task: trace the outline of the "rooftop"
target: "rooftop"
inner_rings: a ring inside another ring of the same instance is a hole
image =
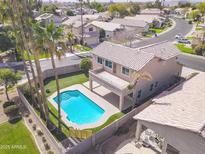
[[[123,29],[123,26],[120,24],[105,22],[98,21],[94,21],[90,23],[95,26],[105,30],[106,31],[115,31],[119,29]]]
[[[204,96],[205,90],[205,85],[204,81],[205,77],[205,73],[199,73],[199,74],[184,82],[179,85],[173,89],[169,91],[165,91],[153,99],[153,104],[152,104],[134,117],[135,119],[139,119],[145,121],[156,123],[162,125],[175,127],[181,129],[189,130],[200,134],[204,137],[205,137],[204,129],[205,127],[205,94]]]
[[[38,21],[40,20],[44,20],[49,18],[53,16],[54,15],[49,13],[46,13],[42,14],[34,19]]]
[[[153,20],[161,18],[157,15],[137,15],[132,17],[128,16],[124,18],[127,19],[138,20],[142,20],[146,22],[151,23],[153,22]]]
[[[110,22],[120,24],[127,26],[137,27],[141,27],[144,28],[147,24],[145,21],[141,20],[126,19],[119,18],[115,18]]]
[[[160,9],[154,8],[147,9],[149,8],[142,10],[141,9],[141,14],[160,14],[161,13]]]
[[[141,69],[150,61],[155,57],[157,57],[166,60],[170,58],[174,57],[180,54],[179,50],[171,43],[169,42],[164,42],[157,44],[155,44],[148,46],[142,48],[134,49],[117,44],[116,44],[109,42],[103,42],[95,48],[93,49],[92,53],[98,56],[112,61],[119,64],[137,71]]]

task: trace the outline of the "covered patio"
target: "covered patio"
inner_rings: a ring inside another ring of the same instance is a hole
[[[97,82],[99,84],[109,90],[110,92],[115,94],[116,95],[111,94],[110,97],[111,101],[114,100],[118,100],[119,103],[118,107],[120,110],[120,111],[124,110],[127,106],[128,104],[131,105],[132,99],[127,95],[131,92],[127,90],[127,87],[129,84],[130,83],[112,74],[107,72],[102,69],[97,69],[99,70],[94,70],[89,72],[89,88],[92,92],[93,90],[93,81]],[[126,102],[126,106],[125,103],[125,101]],[[126,101],[125,100],[126,98]]]

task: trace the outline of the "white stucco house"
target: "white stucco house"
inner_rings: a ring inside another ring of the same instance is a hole
[[[54,15],[54,14],[49,13],[45,13],[43,14],[42,14],[34,19],[36,20],[36,21],[44,24],[48,24],[52,22],[50,21],[53,21],[57,27],[58,26],[62,23],[62,18],[59,16]]]
[[[144,9],[140,11],[140,14],[143,15],[161,15],[163,13],[160,9],[156,8],[146,8],[148,9]]]
[[[168,153],[175,154],[204,154],[205,150],[205,103],[205,83],[204,85],[205,73],[200,73],[191,77],[185,81],[169,90],[165,91],[156,97],[152,100],[152,104],[136,115],[134,118],[137,122],[136,136],[136,140],[139,140],[141,135],[140,135],[143,130],[147,128],[152,130],[157,133],[160,137],[164,138],[162,149],[162,154]]]
[[[95,81],[108,89],[119,97],[119,108],[121,111],[125,109],[126,105],[125,99],[133,100],[133,104],[138,103],[142,101],[148,97],[165,88],[171,85],[176,82],[181,73],[182,65],[177,62],[177,58],[180,52],[172,43],[168,42],[164,42],[136,49],[131,48],[105,41],[93,49],[92,53],[93,69],[89,73],[90,89],[93,90],[92,82]],[[136,73],[141,73],[144,72],[148,72],[152,76],[152,80],[142,80],[138,81],[137,85],[130,89],[127,88],[135,79],[133,75]]]

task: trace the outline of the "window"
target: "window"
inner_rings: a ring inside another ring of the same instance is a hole
[[[138,93],[137,98],[140,98],[142,93],[142,90],[139,90]]]
[[[99,57],[97,57],[97,61],[99,64],[103,64],[103,59]]]
[[[155,85],[151,84],[150,87],[150,91],[154,90],[153,89],[153,86]]]
[[[124,67],[122,67],[122,74],[127,75],[128,77],[129,73],[129,69]]]
[[[132,98],[133,96],[133,92],[128,95],[128,96]]]
[[[159,87],[158,86],[158,82],[155,82],[155,88]]]
[[[105,66],[111,68],[112,70],[112,62],[108,60],[105,60]]]
[[[92,32],[93,31],[93,27],[90,27],[89,30],[89,32]]]

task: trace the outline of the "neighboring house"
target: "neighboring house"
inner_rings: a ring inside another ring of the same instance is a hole
[[[139,34],[143,32],[147,32],[149,28],[149,24],[146,22],[142,20],[125,19],[120,18],[115,18],[110,22],[120,24],[124,26],[125,26],[125,27],[127,31],[131,31],[134,35]]]
[[[178,85],[173,88],[163,92],[152,100],[152,104],[146,108],[134,117],[137,121],[136,141],[140,139],[140,135],[143,129],[147,128],[153,130],[157,134],[165,140],[162,146],[162,154],[168,153],[173,154],[204,154],[205,152],[205,104],[205,82],[204,84],[205,75],[204,73],[200,73],[196,75]]]
[[[123,37],[125,36],[121,35],[124,30],[124,26],[123,26],[120,24],[106,22],[94,21],[89,24],[90,25],[94,25],[92,26],[98,27],[99,31],[100,34],[100,30],[104,30],[105,34],[104,39],[106,39],[115,40]]]
[[[148,24],[157,23],[155,22],[159,23],[155,26],[159,28],[163,25],[164,21],[165,23],[165,18],[163,18],[157,15],[137,15],[132,17],[128,16],[123,19],[126,19],[139,20],[147,22]]]
[[[136,49],[131,48],[109,42],[104,42],[94,48],[92,52],[93,62],[93,70],[89,72],[90,86],[91,91],[92,89],[92,82],[95,81],[108,89],[115,94],[119,96],[119,108],[121,111],[125,109],[125,97],[135,102],[133,103],[138,103],[157,92],[158,92],[176,82],[181,73],[182,65],[177,62],[177,57],[181,52],[170,42],[165,42]],[[132,90],[128,90],[128,86],[133,80],[133,72],[148,72],[152,77],[151,81],[145,80],[140,80],[137,84]]]
[[[163,6],[167,7],[171,7],[178,6],[180,4],[185,4],[190,1],[187,0],[165,0],[167,1],[163,1],[162,5],[163,3]]]
[[[145,15],[161,15],[162,13],[163,12],[159,9],[155,8],[148,8],[143,10],[142,11],[141,9],[140,14]]]
[[[48,13],[43,13],[45,14],[42,14],[34,19],[39,22],[44,24],[48,24],[52,22],[50,21],[55,21],[53,22],[57,25],[55,26],[59,26],[62,22],[62,21],[61,17]]]

